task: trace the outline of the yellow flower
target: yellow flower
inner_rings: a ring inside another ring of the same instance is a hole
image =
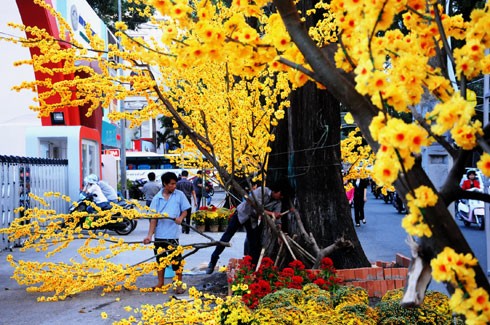
[[[454,278],[454,273],[452,269],[452,265],[448,264],[448,260],[452,260],[454,257],[454,251],[446,247],[436,258],[431,261],[432,275],[435,280],[441,282],[452,282]]]
[[[476,288],[476,289],[470,292],[470,296],[469,300],[471,301],[471,304],[476,311],[484,310],[487,309],[488,311],[489,301],[489,296],[487,292],[482,288]]]
[[[171,9],[169,13],[173,18],[178,19],[184,18],[188,13],[189,11],[189,7],[183,3],[176,3]]]
[[[377,159],[373,167],[373,177],[378,185],[391,185],[397,179],[399,170],[399,164],[395,164],[389,159]]]
[[[471,150],[476,146],[477,142],[477,135],[482,135],[483,133],[481,126],[481,121],[476,121],[471,125],[460,125],[455,127],[451,130],[451,134],[456,143],[460,147],[465,150]]]
[[[386,127],[386,120],[384,114],[380,112],[377,116],[373,118],[369,127],[369,129],[371,133],[374,140],[378,141],[380,132]]]
[[[115,24],[115,28],[118,30],[124,31],[128,29],[128,27],[125,23],[121,21],[117,21]]]
[[[490,177],[490,154],[485,152],[485,153],[482,154],[479,161],[478,160],[477,166],[486,177]]]
[[[353,124],[354,122],[354,120],[352,115],[349,111],[348,113],[346,113],[344,117],[344,121],[348,124]]]
[[[422,208],[430,206],[435,206],[436,202],[437,204],[438,197],[434,192],[432,189],[427,186],[421,186],[414,190],[416,199],[414,203],[419,207]]]
[[[227,271],[227,267],[226,266],[222,266],[219,268],[219,272],[223,273]]]
[[[420,237],[431,237],[432,233],[428,225],[424,221],[419,209],[410,207],[410,213],[405,216],[402,220],[402,227],[406,230],[409,235]]]
[[[108,316],[106,312],[101,312],[101,314],[100,314],[102,319],[107,319]]]

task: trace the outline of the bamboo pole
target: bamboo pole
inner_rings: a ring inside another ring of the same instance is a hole
[[[279,233],[281,237],[281,238],[288,249],[290,253],[294,260],[296,260],[297,259],[292,249],[289,244],[287,239],[283,231],[281,230],[280,229]]]

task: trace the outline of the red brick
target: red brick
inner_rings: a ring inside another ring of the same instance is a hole
[[[392,279],[392,268],[384,268],[384,279]]]
[[[395,288],[397,289],[406,287],[405,286],[406,280],[402,280],[398,279],[393,281],[395,281]]]
[[[403,267],[408,267],[410,263],[410,258],[407,257],[399,253],[397,253],[396,256],[396,264]]]
[[[387,289],[388,290],[394,290],[395,288],[395,281],[393,280],[384,280],[386,281]]]
[[[392,274],[392,279],[399,279],[399,269],[395,267],[396,268],[392,268],[391,270]]]
[[[354,269],[354,276],[355,280],[365,280],[366,278],[366,277],[363,272],[364,268],[356,268],[358,269]]]
[[[351,279],[354,280],[356,279],[356,269],[350,269],[350,271],[348,273]]]
[[[375,280],[377,281],[373,281],[373,292],[368,296],[373,297],[380,297],[382,294],[382,283],[384,283],[384,280]]]
[[[384,279],[384,272],[382,267],[375,267],[374,270],[375,268],[376,275],[376,279],[379,280]]]
[[[346,276],[345,275],[345,270],[339,269],[341,270],[337,270],[336,275],[337,277],[343,281],[345,281]]]
[[[377,272],[376,268],[372,267],[370,268],[367,271],[367,278],[365,279],[370,280],[376,280],[377,278]]]
[[[378,296],[376,297],[381,297],[387,292],[388,288],[388,284],[387,283],[391,280],[384,280],[382,281],[381,282],[381,294]]]
[[[338,276],[342,278],[345,281],[351,281],[355,279],[354,273],[354,269],[343,269],[341,270],[337,270],[337,272]]]
[[[407,277],[408,273],[408,268],[399,268],[399,276],[403,279],[405,279]]]
[[[382,261],[376,261],[375,265],[379,267],[383,267],[384,262]]]

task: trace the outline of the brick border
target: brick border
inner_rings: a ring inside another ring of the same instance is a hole
[[[372,267],[368,267],[351,269],[338,269],[336,274],[342,281],[342,285],[351,286],[357,286],[366,289],[369,297],[382,297],[389,290],[404,288],[406,284],[410,259],[400,254],[396,254],[396,261],[390,262],[377,261]],[[229,260],[227,271],[228,284],[230,284],[234,276],[236,268],[241,260],[233,258]],[[228,295],[231,295],[231,286],[229,285]]]

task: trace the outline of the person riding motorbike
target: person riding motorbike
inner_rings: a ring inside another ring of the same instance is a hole
[[[465,226],[470,226],[471,224],[476,223],[479,229],[483,230],[485,226],[484,218],[485,214],[484,203],[481,201],[473,199],[460,199],[456,205],[456,216],[461,220],[462,220]],[[464,191],[482,191],[480,186],[480,182],[476,178],[476,170],[469,170],[466,175],[467,179],[462,182],[461,187]]]
[[[476,178],[476,172],[473,170],[469,170],[467,173],[467,179],[463,181],[462,185],[461,186],[463,190],[468,190],[472,188],[480,188],[480,184],[478,180]]]
[[[103,210],[111,209],[111,205],[110,205],[109,201],[102,191],[101,187],[98,184],[98,178],[95,174],[91,174],[84,179],[85,186],[82,191],[88,194],[92,195],[95,204]],[[88,207],[86,212],[93,213],[96,211],[92,207]]]

